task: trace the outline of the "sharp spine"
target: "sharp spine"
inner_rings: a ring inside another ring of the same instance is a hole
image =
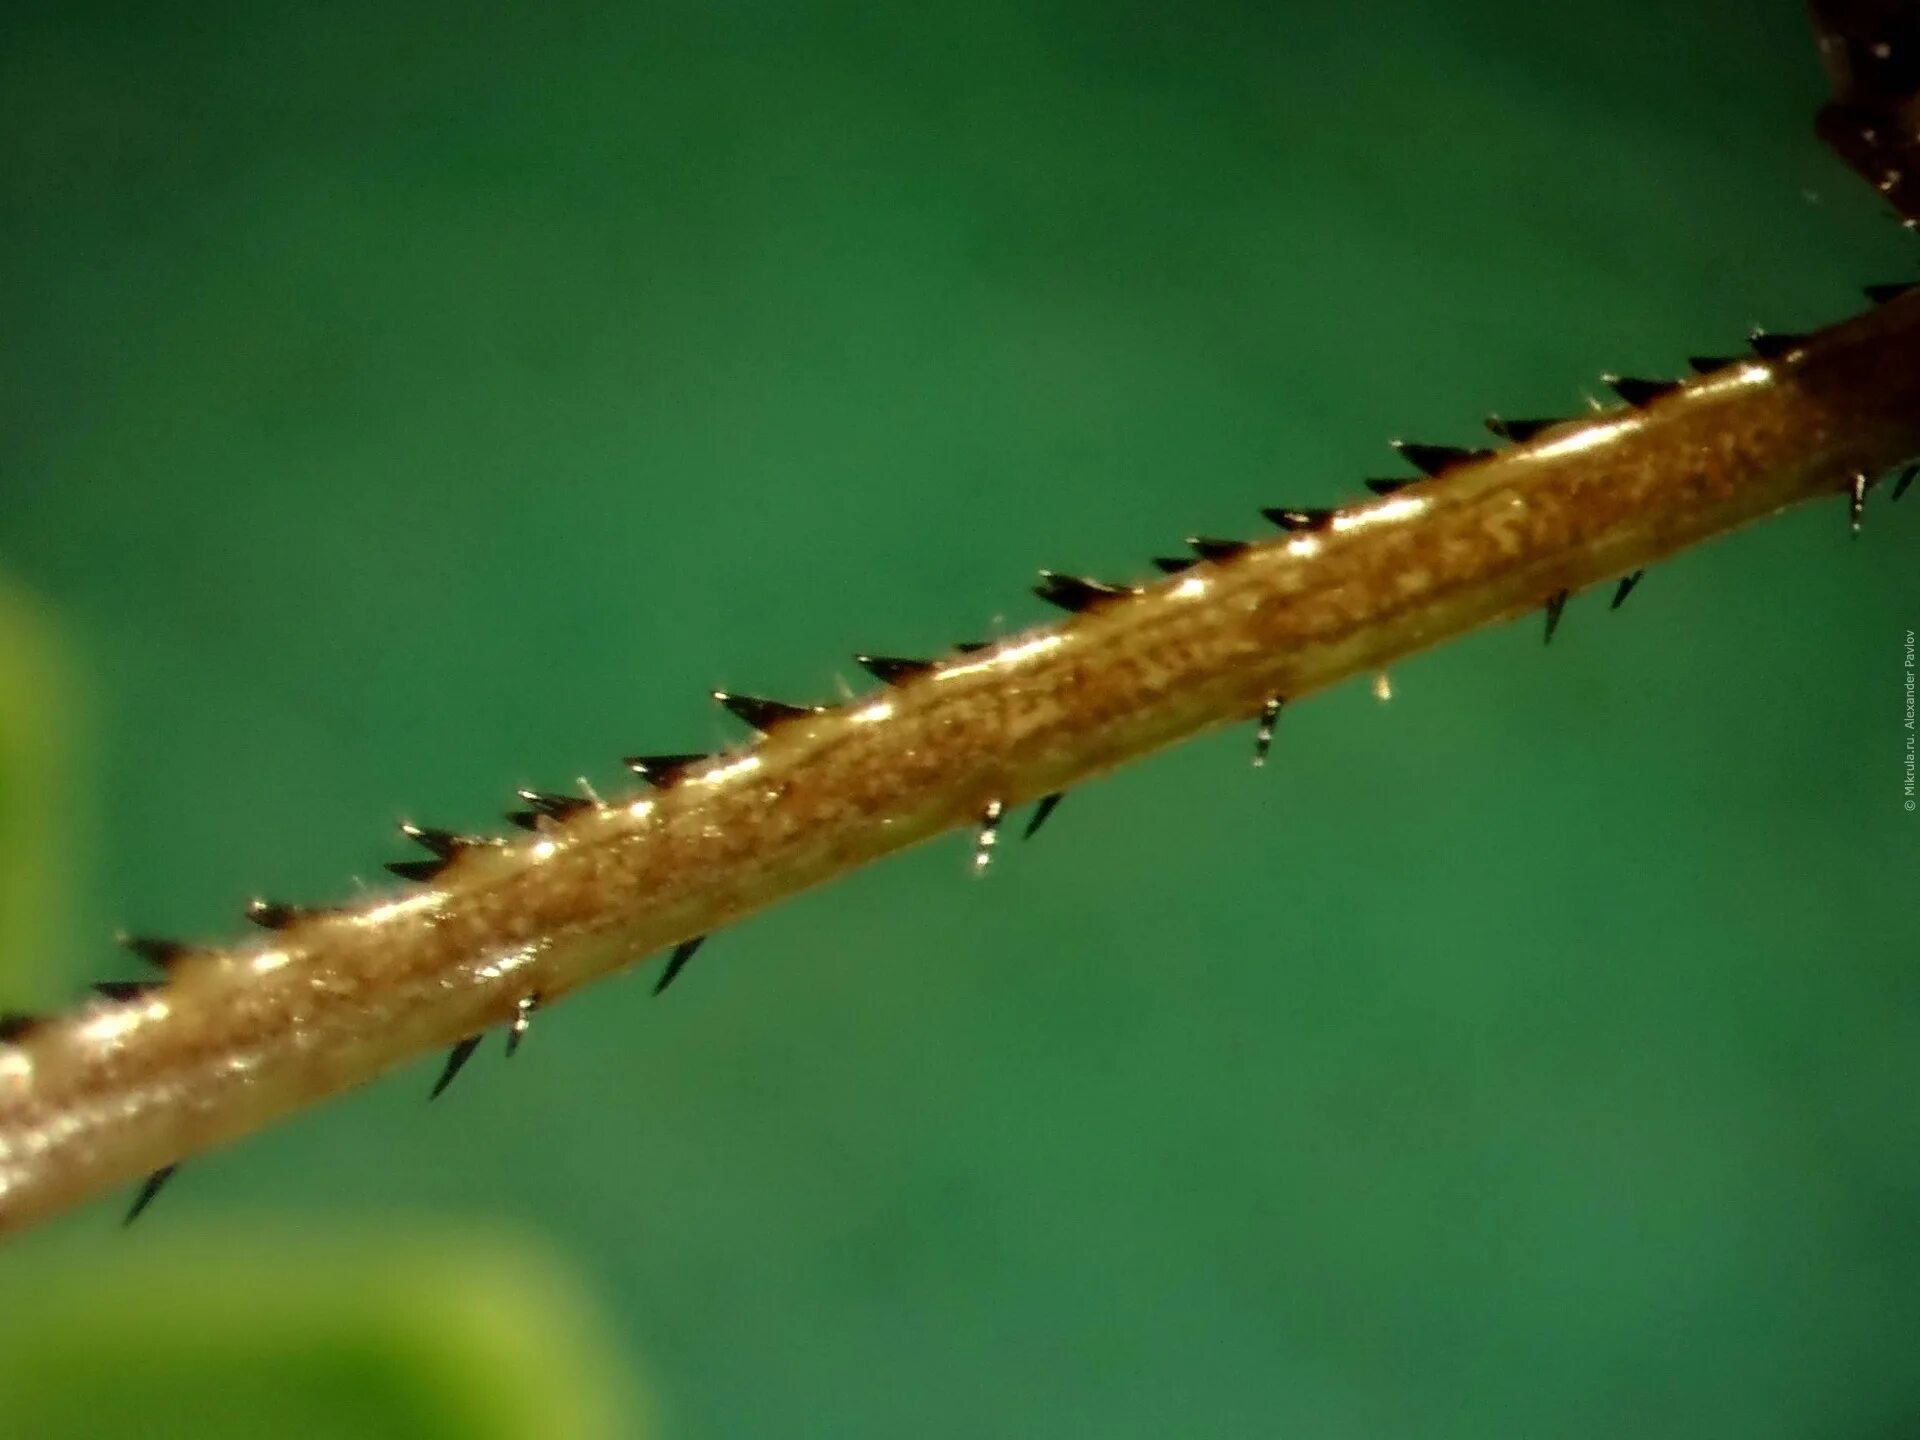
[[[794,705],[769,699],[719,690],[710,693],[713,699],[750,728],[763,736],[784,722],[818,713],[818,707]]]
[[[1646,572],[1643,568],[1629,573],[1620,579],[1609,606],[1609,610],[1618,610],[1642,579]]]
[[[1054,792],[1041,797],[1022,834],[1022,840],[1031,840],[1041,829],[1057,808],[1064,797],[1064,792]]]
[[[1295,508],[1283,507],[1271,507],[1260,510],[1263,517],[1280,528],[1290,532],[1313,531],[1325,528],[1332,520],[1337,511],[1330,508],[1318,507]]]
[[[1257,724],[1252,764],[1256,768],[1263,768],[1266,763],[1279,719],[1285,703],[1284,697],[1276,695],[1269,698],[1265,703]]]
[[[1545,606],[1546,619],[1543,644],[1550,644],[1558,627],[1567,602],[1570,597],[1570,591],[1564,589],[1554,592],[1548,599]]]
[[[888,685],[897,685],[937,668],[934,662],[925,660],[863,654],[854,655],[855,663],[879,681]]]
[[[17,1043],[43,1023],[43,1017],[32,1013],[16,1011],[0,1011],[0,1043]]]
[[[1199,558],[1188,556],[1173,557],[1165,556],[1152,557],[1151,563],[1164,574],[1171,575],[1183,573],[1200,563]]]
[[[1877,305],[1885,304],[1902,297],[1920,287],[1920,282],[1905,282],[1901,283],[1878,284],[1865,286],[1863,294],[1873,303]]]
[[[159,982],[149,981],[102,981],[93,983],[92,990],[103,998],[119,1003],[137,999],[161,987]]]
[[[1756,329],[1749,334],[1749,344],[1755,354],[1768,361],[1776,361],[1803,347],[1807,337],[1801,334],[1781,332],[1772,332]]]
[[[672,784],[687,770],[710,759],[709,755],[702,753],[681,753],[677,754],[639,755],[625,757],[623,761],[626,768],[657,788],[663,788]]]
[[[1427,476],[1436,477],[1455,467],[1488,458],[1490,452],[1485,450],[1395,440],[1389,443],[1403,459]]]
[[[176,1162],[157,1169],[146,1177],[122,1222],[123,1228],[132,1225],[151,1204],[179,1168]]]
[[[438,859],[444,861],[450,860],[461,851],[474,845],[476,841],[439,828],[418,826],[410,822],[402,822],[398,827],[403,835],[421,846]]]
[[[1602,380],[1623,400],[1635,408],[1644,408],[1659,399],[1682,388],[1679,381],[1651,379],[1613,375],[1603,375]]]
[[[1567,422],[1562,418],[1506,419],[1496,416],[1488,416],[1483,423],[1488,431],[1497,437],[1515,444],[1524,444],[1545,430]]]
[[[328,911],[256,898],[248,902],[244,915],[249,922],[264,929],[278,931]]]
[[[539,1007],[541,996],[536,992],[521,998],[516,1004],[515,1012],[508,1026],[505,1044],[506,1058],[512,1058],[528,1032],[533,1013]]]
[[[1910,465],[1902,471],[1895,483],[1890,496],[1890,501],[1898,501],[1907,491],[1917,476],[1920,476],[1920,464]]]
[[[681,972],[688,962],[704,943],[708,936],[704,935],[695,936],[676,945],[665,962],[661,976],[654,985],[652,993],[656,996],[662,994]]]
[[[448,1087],[462,1070],[481,1042],[482,1036],[474,1035],[462,1039],[450,1048],[441,1072],[430,1091],[429,1100],[437,1099]]]
[[[1738,363],[1734,357],[1716,356],[1696,356],[1689,357],[1688,366],[1697,374],[1706,375]]]
[[[997,844],[999,831],[1004,814],[1004,802],[996,799],[988,803],[981,815],[973,860],[973,870],[976,875],[984,874],[990,865],[994,848]]]
[[[1201,559],[1211,561],[1231,559],[1249,548],[1249,542],[1240,540],[1199,536],[1188,536],[1184,541]]]
[[[1403,479],[1370,478],[1363,481],[1367,489],[1380,496],[1389,496],[1405,488],[1415,481]]]
[[[594,808],[593,802],[583,797],[557,793],[543,792],[522,788],[516,790],[516,794],[536,815],[559,821],[564,821],[586,810]]]
[[[1073,576],[1049,570],[1041,570],[1042,584],[1033,587],[1033,593],[1040,599],[1072,613],[1081,613],[1098,604],[1125,597],[1134,593],[1131,589],[1084,577]]]
[[[197,948],[182,942],[147,936],[123,934],[118,937],[121,945],[160,970],[168,971],[181,961],[196,953]]]

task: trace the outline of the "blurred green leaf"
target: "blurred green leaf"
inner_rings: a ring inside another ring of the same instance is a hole
[[[207,1236],[168,1245],[163,1253],[140,1253],[144,1235],[87,1240],[90,1253],[8,1276],[0,1309],[0,1385],[7,1435],[52,1440],[124,1434],[155,1440],[237,1440],[262,1436],[392,1440],[612,1440],[644,1434],[631,1389],[577,1286],[544,1257],[495,1235],[406,1233],[368,1242],[259,1234]]]

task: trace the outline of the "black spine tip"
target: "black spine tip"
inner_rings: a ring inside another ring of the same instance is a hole
[[[1366,488],[1378,496],[1389,496],[1405,488],[1414,482],[1402,479],[1370,478],[1363,482]]]
[[[1623,400],[1635,408],[1643,408],[1681,387],[1677,381],[1640,378],[1627,376],[1606,375],[1601,378]]]
[[[1887,304],[1920,287],[1920,282],[1905,282],[1903,283],[1877,284],[1864,287],[1864,293],[1871,302],[1877,305]]]
[[[159,983],[150,981],[103,981],[94,983],[91,987],[95,993],[106,999],[116,1002],[124,1002],[140,998],[159,988]]]
[[[924,660],[862,654],[858,654],[853,657],[856,663],[876,679],[887,685],[897,685],[937,668],[932,662]]]
[[[665,787],[673,783],[689,768],[711,758],[704,753],[681,753],[677,754],[641,755],[626,757],[623,762],[628,769],[656,787]]]
[[[42,1017],[31,1013],[15,1011],[0,1012],[0,1043],[16,1043],[27,1036],[42,1023]]]
[[[652,993],[657,996],[663,993],[673,982],[706,940],[706,935],[698,935],[676,945],[665,962],[661,976],[654,985]]]
[[[1263,768],[1268,758],[1279,719],[1285,704],[1285,697],[1272,695],[1265,703],[1257,725],[1252,765],[1256,768]]]
[[[1197,557],[1181,557],[1157,556],[1152,558],[1151,562],[1162,574],[1173,575],[1182,573],[1201,563]]]
[[[255,898],[248,903],[244,915],[249,922],[264,929],[277,931],[285,929],[317,912],[294,905]]]
[[[713,699],[750,728],[763,735],[784,722],[816,713],[816,707],[798,706],[763,698],[717,690],[710,693]]]
[[[959,642],[953,647],[956,653],[964,655],[974,654],[991,649],[996,642],[974,641],[970,642]]]
[[[1040,799],[1023,832],[1022,840],[1031,840],[1038,833],[1055,811],[1064,797],[1064,792],[1055,792],[1044,796]]]
[[[1427,476],[1436,477],[1455,467],[1487,458],[1489,451],[1395,440],[1390,443],[1403,459]]]
[[[1497,437],[1516,444],[1524,444],[1543,431],[1559,424],[1565,423],[1564,419],[1543,418],[1525,419],[1507,419],[1496,416],[1488,416],[1483,423],[1488,431]]]
[[[537,814],[558,821],[564,821],[582,812],[593,808],[593,802],[582,797],[556,793],[541,792],[523,788],[516,790],[516,795]]]
[[[475,1035],[464,1038],[450,1048],[444,1065],[429,1094],[429,1100],[437,1099],[448,1087],[459,1074],[480,1044],[482,1037]]]
[[[167,1165],[149,1174],[143,1183],[122,1222],[123,1228],[132,1225],[150,1205],[177,1171],[178,1163]]]
[[[1638,569],[1624,576],[1619,581],[1609,606],[1609,610],[1618,610],[1640,582],[1646,573],[1645,569]]]
[[[163,970],[168,970],[193,953],[194,948],[182,942],[147,936],[131,935],[122,935],[119,939],[122,946],[157,968]]]
[[[1755,354],[1770,362],[1782,359],[1805,345],[1807,337],[1801,334],[1764,331],[1757,329],[1749,334],[1749,344]]]
[[[1920,476],[1920,463],[1909,466],[1901,472],[1895,483],[1890,495],[1890,501],[1899,501],[1910,487],[1917,476]]]
[[[1329,508],[1310,507],[1304,508],[1270,507],[1261,509],[1262,516],[1281,529],[1291,532],[1313,531],[1322,529],[1330,524],[1336,512]]]
[[[1132,593],[1129,589],[1084,577],[1077,577],[1047,570],[1041,570],[1042,584],[1033,587],[1033,593],[1040,599],[1072,613],[1079,613],[1099,604],[1128,596]]]
[[[1688,366],[1697,374],[1706,375],[1741,362],[1732,357],[1695,355],[1688,358]]]
[[[1550,644],[1560,623],[1562,615],[1570,595],[1570,591],[1564,589],[1554,592],[1548,599],[1545,606],[1545,624],[1543,644]]]
[[[1243,540],[1200,536],[1188,536],[1184,542],[1203,560],[1216,561],[1231,559],[1249,548],[1249,542]]]
[[[385,867],[389,872],[400,878],[419,883],[429,883],[438,877],[450,864],[450,860],[437,858],[424,860],[386,862]]]
[[[421,846],[442,861],[450,860],[462,850],[472,845],[473,841],[443,829],[419,826],[408,822],[402,822],[399,826],[401,833]]]
[[[528,1032],[533,1013],[538,1008],[541,997],[537,992],[517,1000],[515,1012],[508,1026],[505,1043],[506,1058],[512,1058]]]

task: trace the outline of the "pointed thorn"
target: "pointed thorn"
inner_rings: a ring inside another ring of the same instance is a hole
[[[1618,610],[1640,582],[1646,572],[1643,568],[1629,573],[1620,579],[1609,606],[1609,610]]]
[[[1756,329],[1749,334],[1749,343],[1754,352],[1766,361],[1775,361],[1783,358],[1804,345],[1807,337],[1801,334],[1772,332]]]
[[[1546,429],[1567,422],[1562,418],[1544,418],[1508,420],[1497,416],[1489,416],[1483,421],[1487,430],[1497,437],[1516,444],[1524,444]]]
[[[1402,479],[1370,478],[1363,482],[1367,489],[1380,496],[1389,496],[1415,482]]]
[[[1041,569],[1042,583],[1033,588],[1033,593],[1040,599],[1072,613],[1080,613],[1100,603],[1125,597],[1133,593],[1130,589],[1083,577],[1072,576]]]
[[[923,660],[861,654],[852,657],[859,666],[884,684],[897,685],[936,668],[933,662]]]
[[[1171,575],[1183,573],[1200,563],[1199,559],[1194,557],[1178,557],[1158,556],[1152,558],[1151,563],[1164,574]]]
[[[95,983],[90,987],[102,997],[117,1003],[137,999],[159,988],[161,983],[150,981],[104,981]]]
[[[1890,495],[1890,501],[1898,501],[1907,491],[1917,476],[1920,476],[1920,464],[1914,464],[1907,467],[1899,476]]]
[[[1038,833],[1057,808],[1064,796],[1064,792],[1054,792],[1042,797],[1038,803],[1023,832],[1022,840],[1030,840]]]
[[[653,994],[658,997],[673,982],[706,940],[706,935],[698,935],[676,945],[665,964],[662,974],[653,987]]]
[[[243,916],[251,923],[265,929],[276,931],[285,929],[299,922],[325,912],[295,905],[255,898],[248,903]]]
[[[1546,621],[1543,643],[1550,644],[1559,625],[1563,611],[1570,596],[1570,591],[1563,589],[1553,593],[1547,600],[1545,608]]]
[[[975,654],[992,648],[995,642],[974,641],[976,642],[958,642],[953,648],[958,654]]]
[[[1261,509],[1262,516],[1283,530],[1294,532],[1319,530],[1330,524],[1336,512],[1330,508],[1295,508],[1273,507]]]
[[[1733,357],[1713,356],[1691,356],[1688,360],[1689,367],[1697,374],[1706,375],[1740,362]]]
[[[541,826],[541,816],[532,811],[512,811],[504,813],[504,819],[513,826],[524,831],[537,832]]]
[[[1284,697],[1274,695],[1266,701],[1257,725],[1252,763],[1255,768],[1261,768],[1265,766],[1280,716],[1285,703]]]
[[[506,1058],[512,1058],[529,1030],[532,1016],[540,1002],[540,996],[537,992],[520,999],[516,1004],[515,1014],[509,1024],[505,1044]]]
[[[1395,440],[1390,443],[1403,459],[1427,476],[1436,477],[1454,467],[1487,458],[1490,451]]]
[[[434,1084],[428,1097],[430,1101],[438,1098],[456,1078],[481,1042],[482,1036],[476,1035],[464,1038],[451,1047],[441,1072]]]
[[[1868,475],[1856,471],[1851,480],[1848,493],[1849,507],[1849,524],[1851,534],[1856,537],[1860,534],[1862,518],[1870,482]]]
[[[626,757],[623,762],[628,769],[654,786],[663,788],[672,784],[686,770],[709,759],[709,755],[701,753],[682,753],[678,754],[640,755]]]
[[[1188,536],[1184,542],[1203,560],[1214,561],[1231,559],[1249,548],[1249,542],[1240,540],[1194,536]]]
[[[593,802],[585,798],[571,795],[536,791],[522,788],[516,790],[516,795],[537,813],[551,819],[563,821],[586,810],[594,808]]]
[[[132,1225],[148,1207],[175,1173],[178,1167],[177,1163],[168,1165],[156,1170],[147,1176],[122,1222],[123,1228]]]
[[[819,707],[793,705],[768,699],[718,690],[711,692],[711,697],[750,728],[763,735],[784,722],[817,713]]]
[[[1877,284],[1864,287],[1864,293],[1871,302],[1877,305],[1889,303],[1920,287],[1920,282],[1905,282],[1903,283]]]
[[[1662,397],[1679,389],[1681,382],[1612,375],[1602,375],[1602,380],[1623,400],[1635,408],[1644,408]]]
[[[118,938],[120,944],[163,972],[194,953],[194,947],[181,942],[145,936],[121,934]]]
[[[980,875],[985,873],[991,862],[993,851],[998,842],[999,830],[1004,814],[1004,803],[996,799],[988,804],[982,813],[977,834],[973,865],[974,874]]]
[[[25,1037],[42,1023],[43,1017],[31,1013],[15,1011],[0,1011],[0,1043],[16,1043]]]
[[[441,861],[449,861],[462,850],[471,846],[477,842],[443,829],[419,826],[408,822],[402,822],[399,826],[401,833],[421,846]]]
[[[436,859],[387,862],[384,868],[397,877],[418,883],[431,883],[451,864],[450,859]]]

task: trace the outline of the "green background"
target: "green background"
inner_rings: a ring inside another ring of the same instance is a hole
[[[37,1004],[132,967],[109,946],[114,927],[223,937],[249,894],[325,903],[402,853],[389,821],[488,826],[515,784],[618,783],[617,755],[730,743],[707,687],[828,701],[860,648],[911,655],[1041,618],[1024,589],[1039,564],[1125,579],[1188,533],[1256,534],[1256,505],[1329,502],[1393,467],[1389,436],[1472,443],[1479,414],[1571,411],[1607,371],[1671,375],[1686,355],[1848,314],[1860,283],[1913,276],[1913,247],[1810,137],[1823,82],[1797,5],[987,4],[811,4],[10,6],[0,34],[0,562],[63,651],[65,696],[12,674],[8,707],[63,706],[68,768],[51,815],[14,817],[29,855],[69,842],[69,901],[2,983]],[[1914,498],[1849,539],[1836,501],[1658,569],[1619,614],[1578,596],[1548,651],[1532,618],[1399,667],[1388,705],[1354,685],[1287,714],[1271,768],[1251,773],[1243,733],[1196,743],[1071,797],[1044,835],[972,884],[955,837],[781,906],[717,937],[665,1000],[616,982],[542,1015],[509,1072],[494,1043],[431,1111],[432,1060],[187,1169],[136,1230],[97,1205],[0,1250],[0,1314],[78,1360],[17,1434],[208,1434],[191,1407],[251,1350],[209,1342],[201,1385],[118,1364],[126,1274],[320,1272],[341,1235],[471,1261],[532,1252],[565,1298],[528,1301],[525,1363],[566,1391],[554,1306],[600,1337],[626,1426],[671,1435],[1894,1436],[1920,1424],[1920,983],[1914,921],[1920,829],[1899,798],[1902,635],[1920,623]],[[315,1365],[258,1394],[255,1434],[356,1434],[360,1369]],[[163,1331],[203,1298],[176,1278],[141,1292]],[[289,1304],[280,1281],[253,1285],[264,1318]],[[48,1329],[49,1292],[83,1318]]]

